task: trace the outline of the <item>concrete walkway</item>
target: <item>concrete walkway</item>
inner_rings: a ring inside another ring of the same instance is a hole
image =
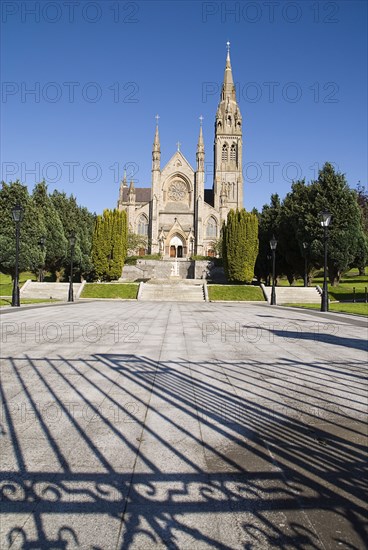
[[[75,549],[96,550],[164,548],[177,549],[364,549],[367,532],[367,468],[366,455],[367,371],[366,322],[350,323],[348,317],[335,318],[312,313],[254,304],[98,302],[7,312],[1,319],[1,396],[0,439],[1,491],[0,548]]]

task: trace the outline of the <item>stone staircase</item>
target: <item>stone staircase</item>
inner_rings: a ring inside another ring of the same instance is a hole
[[[34,299],[36,298],[41,299],[56,299],[64,301],[67,301],[68,297],[69,283],[34,282],[29,280],[23,286],[20,290],[20,295],[21,299],[29,298]],[[78,299],[83,283],[73,283],[73,287],[74,299]]]
[[[138,300],[143,301],[160,301],[191,302],[201,302],[205,300],[203,282],[192,280],[174,280],[164,282],[154,281],[150,281],[146,283],[141,283]]]
[[[276,294],[276,304],[295,303],[320,303],[321,299],[321,294],[317,287],[281,287],[275,286]],[[268,303],[271,299],[271,293],[272,287],[261,285],[264,293],[265,293]]]

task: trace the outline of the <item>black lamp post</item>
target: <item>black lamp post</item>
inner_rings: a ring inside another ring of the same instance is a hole
[[[16,244],[15,267],[15,274],[13,286],[12,297],[12,307],[19,307],[20,305],[19,275],[19,243],[20,227],[20,223],[23,219],[23,209],[21,205],[16,204],[12,210],[12,218],[16,225]]]
[[[71,251],[71,261],[70,276],[69,287],[68,298],[68,302],[72,302],[74,301],[73,288],[73,263],[74,249],[76,241],[76,236],[74,231],[70,232],[69,240]]]
[[[46,237],[45,236],[41,236],[38,242],[39,247],[40,246],[42,254],[43,254],[45,246],[46,241]],[[42,265],[39,270],[39,282],[43,282],[44,280],[44,275],[43,271],[44,267],[44,262],[42,262]]]
[[[304,251],[304,258],[305,262],[304,269],[304,287],[307,287],[308,285],[308,280],[307,267],[308,269],[307,260],[307,253],[308,243],[304,242],[302,244]]]
[[[271,262],[272,260],[272,256],[271,254],[267,254],[267,274],[266,285],[269,286],[271,285],[271,276],[272,266]]]
[[[325,312],[329,311],[328,295],[327,278],[327,249],[328,231],[328,227],[330,223],[331,219],[331,214],[327,211],[321,212],[321,225],[324,229],[324,276],[323,289],[321,301],[321,311]]]
[[[275,272],[275,256],[277,244],[277,239],[276,241],[274,234],[272,238],[270,241],[270,247],[272,251],[272,282],[271,301],[271,305],[276,305],[276,301],[275,282],[276,275]]]

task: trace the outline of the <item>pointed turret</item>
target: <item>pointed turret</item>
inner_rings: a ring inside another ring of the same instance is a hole
[[[124,175],[122,180],[120,184],[119,191],[119,197],[117,205],[117,207],[120,211],[122,208],[122,204],[124,201],[124,188],[126,188],[127,187],[126,170],[124,170]]]
[[[222,89],[222,100],[229,98],[236,101],[235,87],[233,80],[231,64],[230,55],[230,42],[227,42],[227,54],[224,78]]]
[[[194,220],[195,228],[195,239],[191,245],[190,243],[190,250],[195,249],[195,253],[199,255],[203,254],[203,223],[204,183],[205,176],[204,169],[204,162],[205,154],[204,149],[203,130],[202,126],[203,122],[203,117],[202,114],[199,118],[200,122],[200,127],[196,153],[197,169],[195,175],[195,216]]]
[[[156,126],[154,139],[152,153],[152,170],[160,170],[160,164],[161,152],[160,147],[159,130],[158,125],[159,115],[156,115]]]
[[[128,195],[128,199],[130,203],[134,203],[135,201],[135,197],[136,193],[135,192],[135,188],[134,184],[133,179],[132,179],[129,186]]]
[[[230,56],[230,42],[227,42],[227,53],[224,77],[221,94],[220,101],[217,112],[216,117],[217,121],[220,120],[223,125],[226,121],[226,115],[233,115],[237,114],[237,118],[241,118],[240,112],[237,103],[236,95],[236,91],[233,79]]]
[[[154,141],[153,147],[153,151],[160,152],[160,145],[159,134],[158,123],[156,126]]]
[[[151,196],[152,198],[150,206],[151,216],[149,228],[149,235],[148,235],[151,245],[150,250],[156,252],[161,252],[160,245],[158,238],[159,230],[158,226],[159,220],[159,206],[161,203],[162,198],[161,179],[161,170],[160,166],[161,154],[159,132],[158,123],[160,118],[158,114],[155,116],[156,122],[155,134],[152,151],[152,185]]]
[[[204,149],[203,130],[202,125],[203,121],[203,117],[202,115],[198,118],[200,118],[200,128],[198,141],[196,154],[197,166],[197,171],[204,171],[204,156],[205,152]]]

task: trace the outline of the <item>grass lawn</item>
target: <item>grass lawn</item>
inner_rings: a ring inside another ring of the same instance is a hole
[[[335,312],[349,313],[359,315],[368,316],[368,304],[364,303],[330,303],[329,306],[329,310]],[[309,309],[313,309],[320,310],[320,304],[305,304],[297,303],[293,304],[291,303],[289,304],[282,304],[285,306],[297,307]]]
[[[355,296],[357,300],[363,300],[365,296],[365,287],[368,287],[368,268],[366,268],[366,274],[359,277],[357,269],[352,269],[342,277],[340,282],[337,287],[328,286],[329,295],[330,299],[340,301],[352,301],[354,296],[353,291],[354,286],[356,292]],[[323,281],[323,275],[320,271],[314,279],[313,278],[312,286],[319,285],[322,289]],[[278,286],[290,286],[286,278],[283,278],[278,281]],[[303,286],[303,279],[298,279],[293,286]]]
[[[139,285],[135,283],[87,283],[84,288],[82,293],[81,298],[91,298],[132,299],[136,299]]]
[[[12,290],[13,286],[12,281],[10,275],[6,275],[0,272],[0,296],[12,296]],[[37,280],[36,276],[31,272],[23,272],[19,274],[19,284],[20,288],[28,279]]]
[[[58,302],[61,300],[53,299],[41,299],[43,298],[37,299],[24,299],[20,298],[21,305],[31,304],[40,303],[47,303]],[[0,301],[0,307],[9,306],[11,306],[11,298],[7,299],[1,298]]]
[[[287,279],[285,278],[279,278],[277,282],[277,286],[285,287],[289,287],[290,285]],[[301,279],[297,279],[294,283],[294,284],[290,286],[297,287],[305,286],[304,285],[304,281]],[[313,280],[313,285],[319,283],[315,283]]]
[[[218,300],[239,301],[264,301],[263,293],[260,287],[249,285],[222,285],[208,284],[208,291],[209,299],[214,301]]]

